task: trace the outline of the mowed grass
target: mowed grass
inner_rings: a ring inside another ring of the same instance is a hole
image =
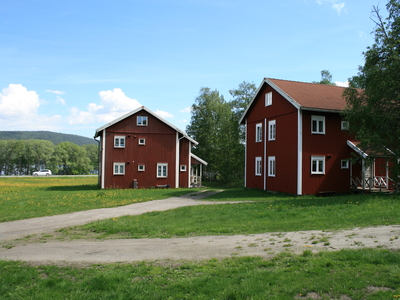
[[[322,252],[314,255],[307,249],[300,256],[284,252],[269,260],[265,260],[259,257],[246,257],[196,262],[178,261],[146,262],[127,264],[94,265],[61,267],[49,265],[39,266],[32,266],[19,262],[0,262],[0,299],[22,299],[26,300],[49,299],[91,300],[104,299],[219,299],[223,300],[238,299],[270,300],[305,299],[392,299],[400,297],[400,251],[395,251],[365,249],[361,250],[343,250],[336,252]]]
[[[17,220],[61,214],[85,210],[126,205],[141,202],[178,196],[195,191],[192,189],[142,189],[138,190],[128,189],[124,190],[120,189],[112,189],[100,190],[97,184],[99,178],[81,176],[71,177],[67,176],[63,177],[0,177],[0,222]]]
[[[348,195],[332,197],[297,197],[286,195],[266,193],[258,190],[242,189],[228,190],[204,199],[208,200],[253,201],[256,202],[241,202],[230,204],[218,204],[206,205],[208,201],[203,201],[202,205],[196,206],[184,207],[168,211],[156,211],[137,216],[127,216],[97,221],[86,225],[64,229],[62,233],[83,236],[88,233],[97,233],[99,238],[161,238],[215,235],[253,234],[257,233],[289,231],[314,230],[330,230],[393,224],[400,224],[400,195]]]

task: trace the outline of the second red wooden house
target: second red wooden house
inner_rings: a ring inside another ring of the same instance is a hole
[[[198,143],[185,133],[150,110],[143,106],[97,129],[94,138],[100,138],[99,145],[100,149],[99,170],[99,183],[101,188],[144,188],[159,187],[184,188],[201,185],[201,168],[208,163],[191,153],[191,147]]]
[[[342,95],[345,88],[334,86],[265,78],[258,89],[255,96],[244,113],[240,122],[246,125],[245,187],[256,188],[272,191],[277,191],[299,195],[338,192],[347,192],[353,189],[368,189],[379,187],[388,188],[390,182],[387,163],[383,157],[374,157],[374,163],[369,167],[365,163],[368,154],[358,148],[358,144],[348,132],[348,124],[342,119],[341,112],[346,107],[346,100]],[[352,164],[350,157],[359,157],[358,163]]]

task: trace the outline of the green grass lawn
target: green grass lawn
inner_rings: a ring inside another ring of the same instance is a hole
[[[143,190],[123,189],[112,189],[100,190],[97,184],[97,177],[60,177],[0,177],[0,222],[2,222],[67,213],[98,208],[112,207],[153,200],[178,196],[192,192],[197,190],[191,189],[149,189]]]
[[[361,249],[314,254],[307,249],[300,256],[285,251],[269,261],[258,257],[234,257],[222,260],[194,261],[163,261],[122,264],[59,266],[46,265],[36,266],[20,262],[0,261],[0,299],[185,299],[305,299],[318,296],[322,299],[387,299],[400,298],[400,251],[390,251],[382,249]],[[291,195],[267,193],[263,191],[241,188],[230,188],[201,201],[233,201],[238,203],[203,205],[105,220],[62,231],[67,235],[72,230],[81,237],[88,233],[97,232],[98,238],[129,237],[129,238],[187,236],[218,234],[247,234],[272,231],[288,231],[318,229],[334,229],[365,226],[400,224],[400,195],[348,195],[319,198],[312,196],[295,197]],[[0,221],[7,221],[102,207],[109,207],[182,195],[197,190],[98,190],[95,177],[68,177],[28,178],[0,178]]]
[[[300,255],[282,253],[270,260],[265,260],[259,257],[247,257],[197,262],[173,261],[120,264],[59,267],[55,266],[30,266],[20,262],[0,262],[0,298],[32,300],[45,299],[95,300],[100,299],[148,299],[152,300],[163,299],[251,299],[269,300],[306,299],[393,299],[400,296],[400,251],[394,251],[365,249],[363,250],[343,250],[336,252],[324,252],[314,255],[308,249]]]
[[[271,194],[256,190],[241,189],[243,191],[229,190],[209,197],[204,200],[256,201],[242,203],[190,206],[162,212],[158,211],[136,216],[128,216],[103,220],[62,230],[63,234],[72,237],[78,237],[96,233],[98,238],[161,238],[215,235],[253,234],[257,233],[289,231],[316,230],[331,230],[394,224],[400,224],[400,197],[396,195],[351,195],[332,197],[295,197],[287,195]]]

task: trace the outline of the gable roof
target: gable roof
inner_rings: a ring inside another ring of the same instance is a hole
[[[344,87],[333,86],[321,84],[309,83],[276,79],[264,78],[254,97],[241,118],[240,123],[242,123],[250,108],[257,97],[262,87],[266,84],[270,86],[298,109],[309,110],[315,110],[339,112],[343,110],[346,106],[346,99],[343,97]]]
[[[183,135],[184,138],[188,139],[188,140],[196,145],[199,143],[190,137],[183,131],[177,127],[167,121],[163,118],[144,106],[142,106],[138,108],[116,119],[97,129],[95,133],[94,138],[97,138],[100,134],[100,132],[117,123],[143,110],[145,111],[162,122],[176,131]]]

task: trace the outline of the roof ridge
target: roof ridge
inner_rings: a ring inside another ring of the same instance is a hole
[[[316,85],[328,87],[333,87],[345,89],[346,87],[339,86],[337,85],[333,85],[323,84],[315,82],[307,82],[292,80],[287,80],[275,78],[267,78],[267,77],[264,79],[273,80],[289,82],[305,84]]]

